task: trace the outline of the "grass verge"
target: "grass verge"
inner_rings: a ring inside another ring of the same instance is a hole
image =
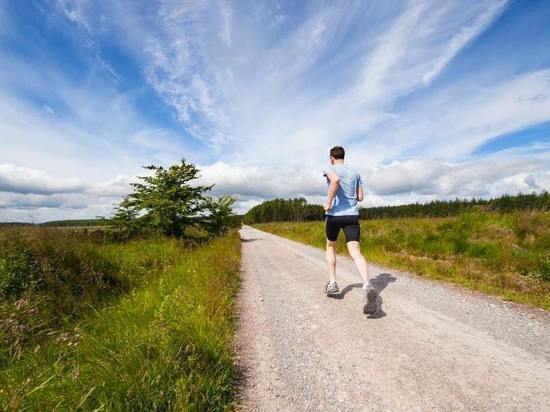
[[[367,258],[373,262],[411,272],[428,278],[448,281],[509,300],[549,310],[550,306],[550,212],[518,212],[505,214],[473,212],[446,218],[399,218],[361,221],[361,248]],[[259,229],[321,248],[325,246],[324,222],[310,222],[304,223],[284,222],[253,225]],[[336,246],[339,253],[347,253],[342,233]]]
[[[4,356],[4,364],[0,365],[0,410],[103,410],[116,411],[139,410],[225,410],[233,407],[235,374],[232,350],[234,302],[238,285],[240,258],[240,241],[236,230],[203,246],[193,247],[173,240],[161,239],[100,246],[103,256],[109,256],[125,270],[126,287],[123,292],[75,318],[49,327],[46,338],[28,341],[21,356]],[[21,300],[19,295],[12,305]]]

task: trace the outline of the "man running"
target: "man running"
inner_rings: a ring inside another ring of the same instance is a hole
[[[368,267],[359,247],[360,233],[358,202],[363,200],[364,192],[360,175],[355,169],[344,164],[345,151],[341,146],[335,146],[330,151],[330,166],[323,173],[327,180],[328,188],[328,198],[324,208],[326,213],[326,255],[330,279],[325,286],[325,291],[327,295],[340,292],[336,280],[336,257],[335,246],[340,230],[343,229],[349,253],[363,280],[363,314],[374,314],[377,309],[376,303],[378,292],[369,282]]]

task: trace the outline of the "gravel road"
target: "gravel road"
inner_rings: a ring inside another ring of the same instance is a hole
[[[239,317],[236,343],[237,359],[241,375],[239,406],[241,410],[284,411],[360,410],[377,411],[451,411],[459,410],[482,411],[550,411],[550,313],[507,302],[450,285],[435,282],[370,264],[371,276],[383,299],[379,313],[370,317],[361,312],[361,283],[350,259],[338,257],[337,276],[341,293],[333,298],[324,295],[325,269],[324,251],[244,226],[240,232],[243,244],[242,285],[239,298]]]

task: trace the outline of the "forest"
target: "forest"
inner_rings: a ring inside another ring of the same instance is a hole
[[[473,211],[506,213],[508,212],[529,210],[550,211],[550,194],[544,191],[540,193],[505,195],[490,199],[474,198],[470,199],[436,200],[426,203],[417,203],[393,206],[360,207],[360,215],[362,219],[372,219],[414,217],[442,217],[455,216],[465,212]],[[244,215],[243,222],[249,224],[283,221],[319,221],[324,219],[324,210],[322,206],[308,203],[305,198],[297,198],[293,199],[277,199],[266,201],[252,208]]]

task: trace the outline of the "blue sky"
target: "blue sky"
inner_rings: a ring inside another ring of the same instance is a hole
[[[329,147],[338,144],[347,148],[347,160],[360,170],[367,189],[366,205],[395,204],[441,198],[484,196],[550,190],[550,1],[264,1],[129,1],[77,0],[0,2],[0,220],[36,221],[108,215],[144,164],[168,165],[184,158],[201,166],[203,182],[216,183],[216,193],[238,196],[237,210],[242,212],[265,199],[303,195],[313,202],[322,202],[325,188],[321,173],[327,161]]]

